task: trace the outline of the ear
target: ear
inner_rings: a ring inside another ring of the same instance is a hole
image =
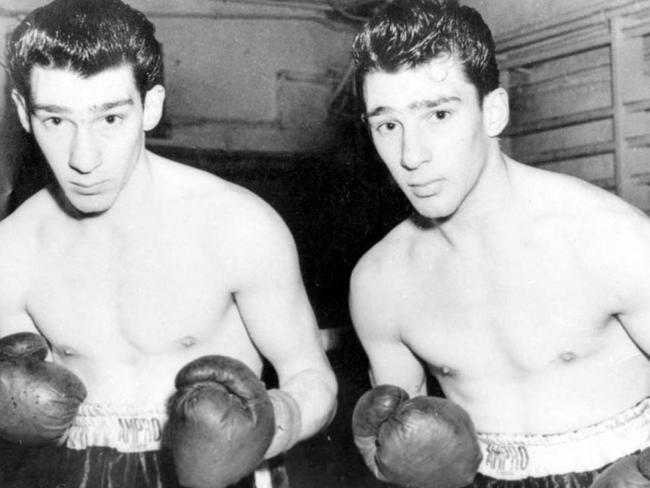
[[[483,120],[486,133],[489,137],[498,137],[508,124],[509,120],[509,100],[508,95],[505,89],[499,87],[485,96],[483,102]]]
[[[162,116],[165,96],[165,88],[161,85],[156,85],[146,93],[144,102],[143,125],[144,130],[147,131],[152,130],[159,122]]]
[[[31,124],[29,114],[28,104],[23,95],[19,93],[16,89],[12,89],[11,94],[12,99],[16,107],[19,119],[21,124],[25,131],[29,133],[31,132]]]

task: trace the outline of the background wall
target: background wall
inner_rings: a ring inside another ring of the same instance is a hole
[[[590,0],[520,0],[467,0],[461,2],[478,10],[496,37],[515,31],[524,31],[544,20],[553,19],[560,19],[568,13],[589,9],[598,9],[601,2]]]
[[[511,111],[510,125],[503,136],[503,148],[516,159],[532,165],[582,178],[616,194],[650,214],[650,2],[646,0],[609,0],[578,9],[562,9],[555,2],[548,2],[548,17],[497,34],[496,41],[503,83],[510,93]],[[521,7],[513,9],[512,19],[518,19],[521,15]],[[501,9],[500,19],[509,17]]]
[[[160,1],[134,0],[131,4],[145,12],[157,27],[157,35],[164,47],[166,71],[168,134],[161,144],[229,150],[282,151],[319,151],[330,143],[329,134],[322,126],[326,121],[328,100],[347,65],[352,28],[344,23],[330,21],[323,11],[307,6],[303,8],[259,5],[237,2],[164,0]],[[6,34],[23,14],[46,2],[40,0],[4,0],[0,9],[0,28]]]

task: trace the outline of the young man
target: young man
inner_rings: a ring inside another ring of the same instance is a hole
[[[2,486],[138,487],[178,486],[172,463],[183,463],[183,486],[217,486],[215,465],[230,470],[252,451],[262,451],[256,464],[290,449],[297,442],[321,431],[335,411],[337,384],[320,342],[318,328],[301,279],[294,239],[277,214],[252,193],[216,177],[155,155],[145,149],[145,132],[155,127],[161,116],[165,89],[161,85],[162,57],[153,26],[141,13],[117,0],[57,0],[29,14],[14,32],[9,45],[8,64],[15,87],[12,94],[23,128],[36,138],[56,181],[33,196],[0,224],[0,372],[12,380],[15,391],[0,391],[14,421],[3,411],[0,435],[25,444],[41,444],[49,435],[64,443],[63,447],[29,449],[13,472],[6,466]],[[35,406],[16,399],[34,390],[40,401],[55,388],[67,402],[63,414],[60,403]],[[260,391],[258,381],[266,357],[277,373],[279,389]],[[183,434],[184,427],[217,432],[240,423],[230,432],[233,442]],[[66,371],[49,382],[47,371],[36,377],[34,363],[47,354],[53,365]],[[264,424],[268,439],[255,439],[250,429],[239,437],[232,433],[251,419]],[[228,427],[219,427],[218,420],[241,407],[245,412]],[[169,446],[162,433],[167,433],[168,400],[176,417]],[[187,403],[186,389],[196,383],[199,393]],[[239,438],[253,437],[250,449],[236,444]],[[209,454],[201,465],[188,452]],[[54,423],[61,431],[50,435]]]
[[[471,467],[455,484],[474,478],[471,468],[475,455],[470,441],[475,427],[482,458],[474,486],[507,487],[534,486],[589,487],[598,471],[622,458],[595,486],[650,486],[637,467],[637,456],[628,456],[650,445],[650,281],[650,223],[644,214],[618,198],[581,180],[520,164],[501,152],[498,138],[508,121],[508,96],[499,85],[492,36],[478,13],[453,1],[395,0],[379,11],[355,39],[354,54],[365,122],[376,149],[415,211],[413,216],[399,224],[362,258],[352,274],[350,303],[355,327],[369,359],[372,384],[385,386],[360,402],[354,417],[357,441],[368,464],[382,478],[400,482],[397,471],[419,473],[418,461],[378,450],[393,442],[402,449],[423,439],[408,438],[408,424],[401,421],[401,436],[376,429],[386,419],[396,422],[392,410],[410,397],[427,395],[426,374],[433,373],[447,398],[467,412],[471,422],[458,413],[448,424],[467,449],[457,461]],[[455,486],[436,483],[436,475],[447,481],[452,474],[440,471],[408,482],[413,486]],[[435,421],[430,417],[410,427],[429,425]]]

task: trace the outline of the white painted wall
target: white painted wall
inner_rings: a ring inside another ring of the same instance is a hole
[[[131,0],[131,5],[145,12],[157,27],[157,36],[164,46],[167,96],[166,112],[171,125],[171,138],[157,143],[213,149],[282,152],[308,152],[321,150],[331,143],[326,123],[327,103],[348,63],[352,29],[328,21],[322,10],[255,5],[235,2],[218,2],[207,0]],[[21,16],[46,2],[42,0],[3,0],[0,4],[0,44]],[[0,101],[0,110],[6,109],[7,98]],[[0,77],[0,89],[5,82],[3,73]]]

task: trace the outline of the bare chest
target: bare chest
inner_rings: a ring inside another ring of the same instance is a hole
[[[120,243],[75,241],[75,245],[54,245],[44,248],[38,259],[39,266],[30,292],[28,308],[33,320],[44,333],[58,343],[92,354],[112,349],[116,352],[130,348],[145,351],[156,351],[171,347],[177,342],[194,341],[212,331],[217,323],[234,319],[232,300],[228,286],[227,267],[220,266],[200,242],[187,236],[168,234],[160,234],[147,238]]]
[[[615,319],[603,287],[594,280],[594,276],[569,257],[520,255],[484,264],[479,261],[450,264],[435,276],[420,272],[405,295],[405,304],[400,319],[406,342],[437,372],[444,374],[462,371],[471,376],[492,375],[500,377],[532,373],[554,364],[568,363],[595,350],[599,345],[605,332]]]

